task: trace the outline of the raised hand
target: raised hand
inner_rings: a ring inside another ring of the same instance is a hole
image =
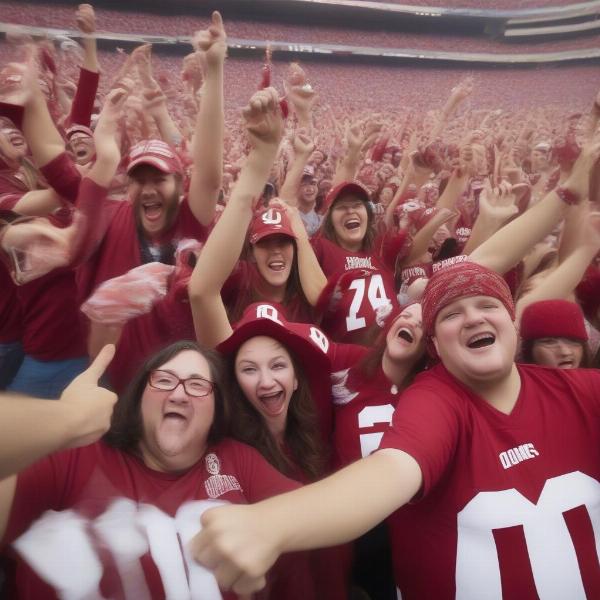
[[[76,12],[76,21],[77,27],[83,34],[88,35],[95,33],[96,29],[95,14],[93,6],[89,4],[80,4]]]
[[[515,204],[515,195],[510,184],[506,181],[502,181],[498,187],[493,188],[490,182],[487,178],[482,189],[479,198],[479,206],[480,214],[503,222],[507,220],[518,212],[518,208]]]
[[[114,345],[107,345],[102,349],[93,362],[86,370],[74,379],[61,395],[60,400],[72,424],[71,430],[71,437],[68,447],[78,447],[88,445],[98,440],[109,429],[114,406],[117,400],[117,395],[107,389],[98,386],[98,382],[114,356],[115,350]]]
[[[315,144],[313,140],[307,133],[305,129],[299,129],[294,137],[292,142],[292,146],[296,155],[310,156],[315,148]]]
[[[284,121],[277,91],[271,87],[256,92],[252,97],[247,107],[243,109],[242,113],[246,123],[246,128],[250,142],[254,148],[259,149],[268,146],[277,148],[282,138],[284,127]]]
[[[227,38],[221,15],[218,11],[213,11],[211,18],[211,23],[207,29],[196,32],[192,39],[192,44],[195,50],[203,52],[204,62],[207,68],[222,64],[227,54]]]

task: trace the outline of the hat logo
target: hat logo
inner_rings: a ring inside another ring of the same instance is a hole
[[[277,309],[271,305],[263,304],[256,307],[256,317],[269,319],[283,326],[283,323],[279,319],[279,315]]]
[[[310,337],[312,341],[316,344],[323,353],[327,354],[329,347],[329,341],[326,335],[322,331],[312,325],[310,328]]]
[[[277,225],[281,223],[282,219],[281,212],[277,211],[271,208],[265,212],[260,216],[264,224],[269,225]]]

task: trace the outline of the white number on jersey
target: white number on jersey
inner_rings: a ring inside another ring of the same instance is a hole
[[[352,281],[348,287],[355,292],[350,306],[349,313],[346,319],[346,326],[348,332],[366,327],[366,318],[357,316],[362,307],[365,294],[366,283],[364,278],[360,278]],[[373,313],[381,306],[389,304],[390,300],[387,298],[383,281],[382,276],[376,273],[369,277],[369,283],[367,293],[367,298],[371,306]]]
[[[390,404],[385,405],[369,406],[362,409],[358,415],[358,425],[359,429],[372,427],[376,424],[381,423],[386,423],[390,425],[394,411],[394,407]],[[383,432],[371,433],[360,434],[360,438],[361,454],[363,458],[369,455],[378,448],[383,436]]]
[[[458,515],[458,535],[456,569],[456,600],[465,600],[473,598],[484,600],[502,599],[502,591],[500,570],[493,530],[522,525],[535,584],[540,600],[568,599],[573,600],[585,600],[586,597],[574,547],[563,513],[579,506],[585,506],[590,516],[600,560],[600,483],[591,477],[578,471],[547,479],[537,504],[532,503],[515,489],[478,493]]]
[[[204,511],[224,502],[208,500],[191,501],[180,506],[174,519],[154,506],[134,502],[128,499],[121,498],[112,502],[104,513],[91,522],[72,510],[60,512],[47,511],[14,544],[15,549],[39,576],[55,589],[59,597],[71,600],[99,600],[104,598],[100,591],[100,583],[103,572],[103,566],[96,546],[97,542],[89,535],[89,528],[93,529],[104,548],[110,551],[119,574],[127,600],[148,600],[151,596],[140,561],[141,557],[149,551],[160,574],[166,600],[191,600],[195,598],[206,600],[222,600],[221,594],[213,574],[193,560],[187,549],[191,540],[200,530],[200,517]]]

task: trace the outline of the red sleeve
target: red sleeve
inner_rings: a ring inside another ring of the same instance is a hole
[[[99,81],[99,74],[83,68],[81,68],[76,92],[72,104],[68,122],[71,125],[75,124],[82,125],[89,127]]]
[[[274,467],[254,448],[243,443],[231,441],[237,464],[237,471],[245,497],[251,504],[279,494],[301,487],[299,483],[284,476]]]
[[[78,197],[79,187],[81,180],[81,175],[77,170],[72,160],[65,151],[39,169],[50,186],[62,197],[69,202],[74,203]]]
[[[54,454],[39,461],[18,474],[16,488],[5,535],[1,542],[0,547],[11,543],[27,530],[31,523],[47,510],[60,510],[63,498],[66,492],[67,483],[72,477],[80,449],[74,449]]]
[[[392,448],[404,451],[416,460],[422,470],[423,482],[420,496],[424,496],[432,489],[442,476],[454,453],[458,438],[460,423],[458,409],[453,400],[455,392],[443,384],[436,386],[431,381],[426,384],[417,383],[409,387],[401,396],[396,407],[390,428],[385,433],[379,448]]]
[[[80,264],[89,258],[103,239],[114,211],[109,211],[105,201],[108,193],[108,189],[97,184],[91,178],[85,177],[79,187],[76,204],[83,218],[82,226],[79,232],[73,255],[72,265]]]

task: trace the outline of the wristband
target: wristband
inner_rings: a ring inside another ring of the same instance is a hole
[[[580,199],[579,195],[572,191],[564,187],[558,187],[554,190],[561,201],[568,205],[575,205],[579,203]]]

